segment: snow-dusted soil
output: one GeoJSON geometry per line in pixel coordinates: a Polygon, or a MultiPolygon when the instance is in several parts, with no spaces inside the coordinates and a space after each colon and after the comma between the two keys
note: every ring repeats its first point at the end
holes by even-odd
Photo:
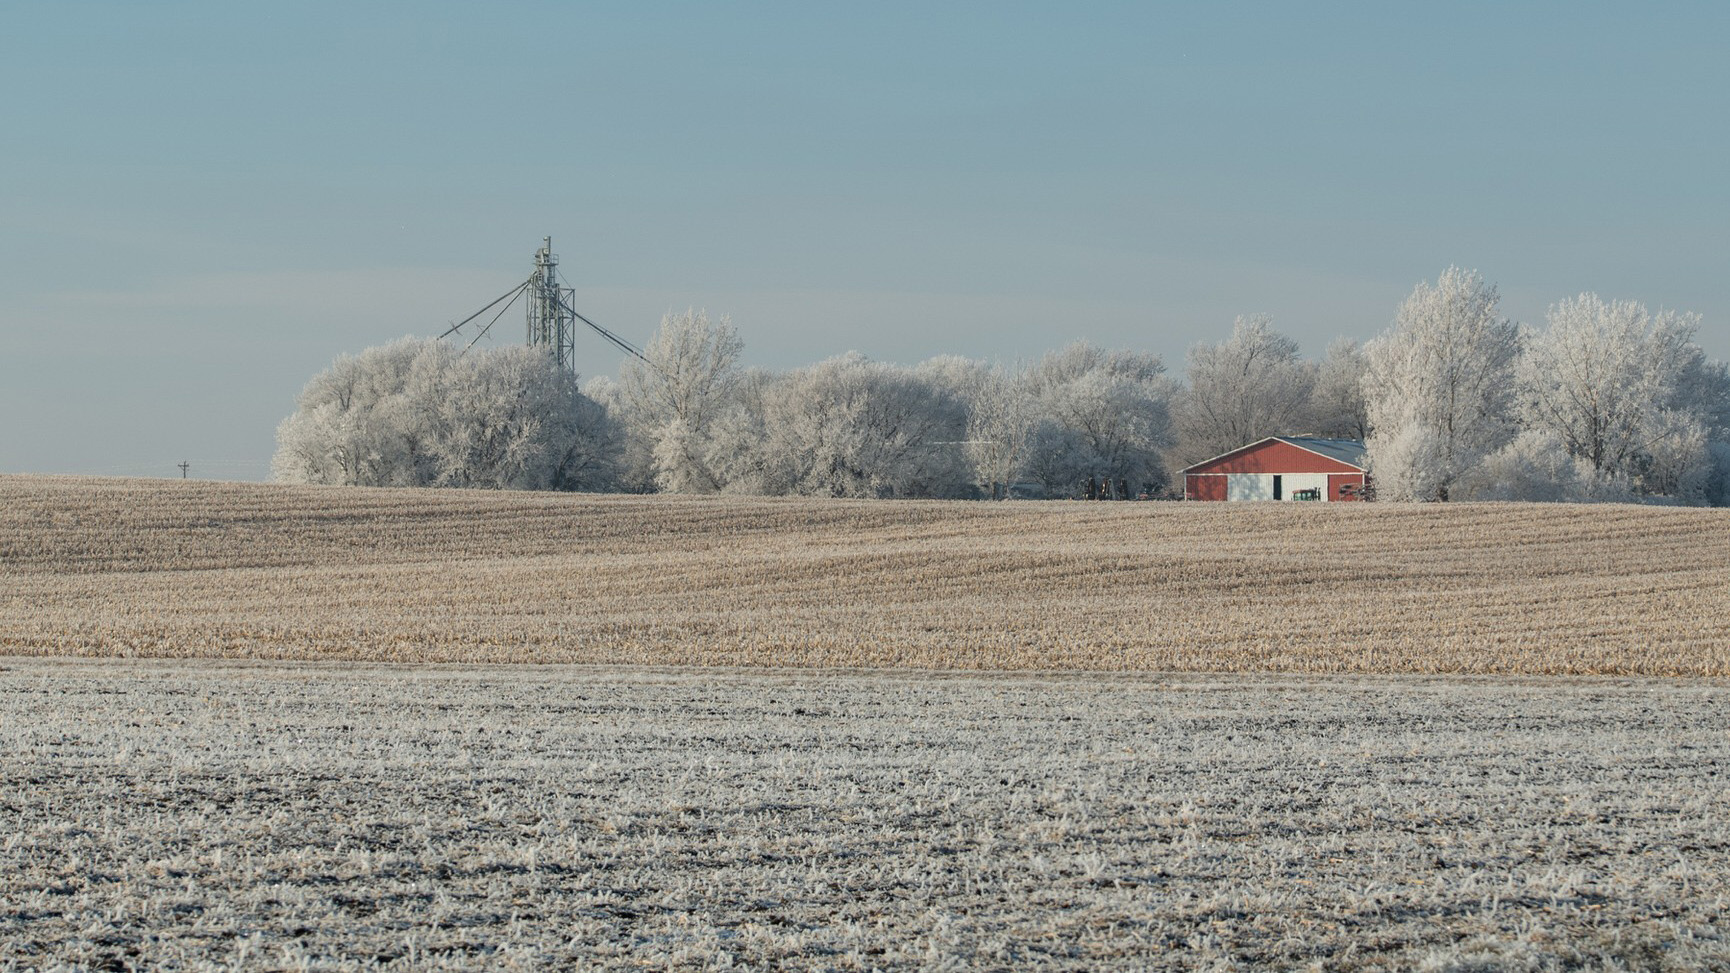
{"type": "Polygon", "coordinates": [[[0,969],[452,969],[645,968],[1078,970],[1243,968],[1396,969],[1730,968],[1730,694],[1721,682],[1398,677],[972,675],[545,667],[435,667],[0,658],[0,969]]]}

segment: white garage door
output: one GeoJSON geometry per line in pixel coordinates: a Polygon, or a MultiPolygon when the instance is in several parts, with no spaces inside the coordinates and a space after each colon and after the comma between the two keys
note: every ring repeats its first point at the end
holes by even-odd
{"type": "Polygon", "coordinates": [[[1287,474],[1282,476],[1281,490],[1282,500],[1295,500],[1298,491],[1317,490],[1316,497],[1324,501],[1331,499],[1328,495],[1328,475],[1324,474],[1287,474]]]}
{"type": "Polygon", "coordinates": [[[1293,500],[1298,491],[1315,490],[1319,499],[1328,501],[1328,476],[1323,474],[1227,474],[1227,501],[1293,500]]]}
{"type": "Polygon", "coordinates": [[[1227,474],[1227,501],[1273,500],[1273,474],[1227,474]]]}

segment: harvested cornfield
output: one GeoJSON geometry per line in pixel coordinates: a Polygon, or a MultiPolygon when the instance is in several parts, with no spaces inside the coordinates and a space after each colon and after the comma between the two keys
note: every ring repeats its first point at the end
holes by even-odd
{"type": "Polygon", "coordinates": [[[1655,680],[857,673],[152,661],[0,660],[0,970],[410,970],[1257,970],[1730,970],[1729,698],[1720,685],[1655,680]]]}
{"type": "Polygon", "coordinates": [[[1730,511],[1609,505],[1490,505],[900,502],[749,498],[597,496],[299,487],[170,481],[0,476],[0,652],[23,655],[188,656],[272,659],[974,669],[1730,675],[1730,511]]]}

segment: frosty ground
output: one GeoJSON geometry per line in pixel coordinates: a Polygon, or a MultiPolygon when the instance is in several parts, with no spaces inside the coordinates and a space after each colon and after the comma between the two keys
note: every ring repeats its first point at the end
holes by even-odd
{"type": "Polygon", "coordinates": [[[1297,967],[1360,969],[1730,968],[1729,696],[1722,681],[1238,675],[1170,676],[423,666],[0,658],[0,968],[598,968],[1031,969],[1297,967]]]}

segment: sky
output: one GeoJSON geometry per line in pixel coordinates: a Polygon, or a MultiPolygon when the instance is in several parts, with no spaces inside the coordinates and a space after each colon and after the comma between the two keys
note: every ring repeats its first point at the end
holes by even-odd
{"type": "MultiPolygon", "coordinates": [[[[337,357],[408,334],[434,336],[526,278],[547,235],[584,315],[641,345],[667,312],[696,306],[733,319],[749,365],[783,370],[851,351],[909,364],[941,353],[1012,361],[1078,341],[1159,353],[1177,375],[1192,344],[1223,340],[1237,314],[1265,313],[1315,357],[1338,335],[1365,340],[1384,330],[1413,286],[1459,264],[1498,284],[1507,316],[1538,325],[1551,302],[1586,291],[1702,315],[1698,339],[1712,358],[1730,358],[1730,4],[693,3],[98,3],[16,0],[0,23],[0,471],[160,476],[266,479],[275,431],[307,380],[337,357]]],[[[576,354],[584,377],[615,374],[620,354],[597,336],[580,334],[576,354]]],[[[520,342],[524,325],[513,310],[484,341],[520,342]]]]}

